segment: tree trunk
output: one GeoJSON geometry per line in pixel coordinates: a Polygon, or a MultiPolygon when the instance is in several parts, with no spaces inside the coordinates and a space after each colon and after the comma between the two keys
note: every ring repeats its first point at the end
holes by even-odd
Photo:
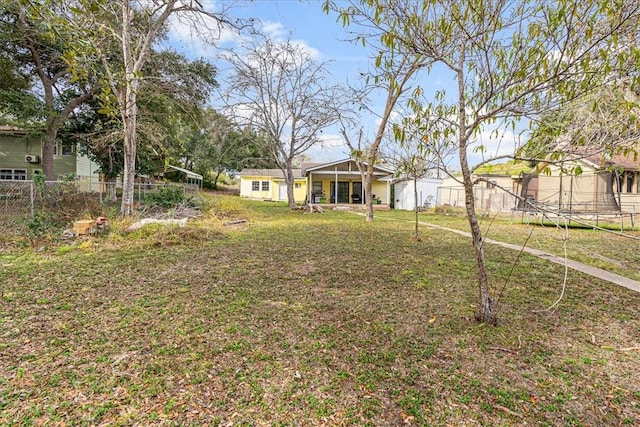
{"type": "Polygon", "coordinates": [[[476,217],[472,178],[467,155],[468,143],[471,132],[467,127],[466,116],[466,102],[464,90],[464,64],[466,51],[464,43],[459,44],[459,61],[457,73],[458,93],[458,132],[459,156],[465,193],[465,204],[467,216],[471,231],[473,245],[476,259],[478,287],[478,302],[476,318],[479,322],[495,325],[497,321],[493,301],[490,295],[484,254],[482,233],[476,217]]]}
{"type": "Polygon", "coordinates": [[[419,220],[418,211],[419,213],[418,198],[417,183],[417,179],[414,177],[413,183],[414,196],[414,200],[415,222],[415,240],[419,239],[418,218],[419,220]]]}
{"type": "Polygon", "coordinates": [[[133,13],[128,0],[123,3],[122,10],[123,15],[122,28],[122,43],[125,74],[125,83],[123,91],[119,97],[122,118],[123,122],[124,142],[123,189],[121,207],[121,215],[126,216],[132,215],[134,206],[134,192],[137,146],[136,131],[137,133],[137,92],[139,85],[139,78],[136,72],[136,65],[132,55],[130,42],[131,32],[130,27],[133,13]]]}
{"type": "Polygon", "coordinates": [[[476,258],[478,286],[478,304],[476,318],[479,322],[487,323],[495,325],[497,321],[496,313],[494,311],[494,303],[489,290],[483,243],[482,233],[475,212],[475,204],[473,190],[473,186],[469,176],[464,176],[465,198],[465,205],[469,224],[471,229],[472,241],[476,258]]]}
{"type": "Polygon", "coordinates": [[[126,216],[133,214],[136,162],[137,143],[136,136],[137,115],[136,92],[138,83],[133,76],[129,86],[127,84],[125,99],[125,107],[123,116],[124,134],[124,160],[123,183],[123,189],[121,209],[121,215],[126,216]]]}
{"type": "Polygon", "coordinates": [[[216,190],[217,190],[217,184],[219,177],[221,173],[221,171],[216,171],[216,174],[214,178],[213,185],[213,189],[216,190]]]}
{"type": "Polygon", "coordinates": [[[295,209],[296,205],[294,191],[294,186],[295,178],[293,173],[293,169],[291,159],[289,159],[286,165],[285,180],[287,187],[287,193],[288,205],[291,209],[295,209]]]}
{"type": "Polygon", "coordinates": [[[373,209],[372,186],[373,166],[371,162],[369,162],[366,167],[367,167],[366,172],[364,175],[365,195],[365,214],[366,222],[372,222],[374,217],[373,209]]]}
{"type": "Polygon", "coordinates": [[[483,239],[481,230],[475,212],[475,204],[473,188],[473,183],[468,165],[467,154],[467,144],[466,139],[462,138],[460,142],[460,156],[463,181],[465,193],[465,202],[466,212],[471,231],[473,245],[476,259],[478,287],[478,302],[476,315],[476,319],[480,322],[494,325],[497,324],[497,318],[494,309],[494,304],[490,294],[488,283],[488,278],[483,247],[483,239]]]}
{"type": "Polygon", "coordinates": [[[56,144],[57,129],[56,129],[50,124],[48,119],[48,121],[42,147],[42,169],[47,181],[54,181],[55,179],[54,162],[53,164],[54,155],[54,151],[56,144]]]}
{"type": "Polygon", "coordinates": [[[136,137],[135,120],[124,125],[124,159],[123,182],[123,188],[121,208],[121,215],[126,216],[133,214],[134,202],[135,176],[136,144],[136,137]]]}
{"type": "Polygon", "coordinates": [[[68,101],[62,110],[58,111],[54,111],[53,85],[48,80],[42,84],[49,89],[45,89],[46,108],[49,116],[46,121],[46,127],[42,150],[42,166],[44,175],[48,181],[53,181],[57,178],[55,177],[54,158],[54,151],[56,144],[57,133],[64,123],[69,117],[77,106],[92,99],[93,94],[86,94],[80,95],[68,101]]]}

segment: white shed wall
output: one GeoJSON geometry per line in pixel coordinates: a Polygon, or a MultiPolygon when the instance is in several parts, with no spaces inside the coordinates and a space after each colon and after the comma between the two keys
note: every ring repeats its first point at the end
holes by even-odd
{"type": "MultiPolygon", "coordinates": [[[[432,207],[438,205],[438,190],[442,182],[442,180],[434,178],[423,178],[417,180],[417,186],[418,206],[424,207],[428,201],[432,207]]],[[[414,180],[410,180],[395,183],[395,200],[394,209],[407,210],[411,211],[415,209],[414,180]]]]}

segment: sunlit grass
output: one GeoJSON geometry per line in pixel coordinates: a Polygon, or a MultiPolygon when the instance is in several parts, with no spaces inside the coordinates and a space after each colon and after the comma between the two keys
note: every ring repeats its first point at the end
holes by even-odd
{"type": "MultiPolygon", "coordinates": [[[[154,226],[130,234],[116,224],[111,234],[40,251],[8,252],[1,257],[0,420],[1,425],[231,425],[523,425],[614,425],[640,423],[640,364],[637,352],[639,295],[572,271],[565,296],[555,312],[544,311],[559,297],[564,269],[525,254],[510,274],[518,253],[493,246],[486,247],[491,286],[498,299],[500,324],[494,328],[473,321],[476,294],[474,256],[467,238],[423,226],[421,242],[412,239],[412,223],[382,218],[401,218],[405,213],[377,213],[373,224],[350,212],[307,213],[291,210],[281,203],[248,201],[233,196],[209,199],[204,216],[183,228],[154,226]]],[[[516,241],[526,235],[524,226],[494,222],[490,229],[516,241]]],[[[423,215],[426,221],[464,230],[464,217],[423,215]]],[[[616,245],[602,234],[599,246],[616,245]]],[[[571,240],[589,242],[589,238],[577,233],[571,240]]],[[[539,237],[541,242],[554,241],[552,234],[539,237]]]]}

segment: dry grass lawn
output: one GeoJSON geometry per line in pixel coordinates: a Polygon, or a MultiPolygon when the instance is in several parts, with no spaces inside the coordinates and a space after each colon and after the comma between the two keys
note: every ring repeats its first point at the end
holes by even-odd
{"type": "MultiPolygon", "coordinates": [[[[116,224],[110,235],[37,251],[6,247],[0,256],[0,425],[135,425],[305,426],[494,425],[640,425],[640,295],[571,271],[565,296],[555,311],[545,311],[559,296],[564,273],[562,267],[523,254],[513,269],[518,252],[487,246],[491,282],[499,299],[500,325],[491,328],[473,321],[475,297],[473,252],[466,238],[422,227],[422,241],[413,241],[411,222],[382,220],[367,225],[362,217],[346,212],[305,213],[289,211],[283,204],[244,201],[228,196],[215,197],[206,216],[182,229],[153,227],[124,235],[116,224]],[[248,218],[246,223],[225,227],[226,220],[248,218]]],[[[598,239],[601,249],[615,246],[626,264],[637,257],[638,246],[587,230],[573,230],[575,241],[598,239]]],[[[525,228],[504,223],[494,228],[515,242],[527,235],[525,228]]],[[[428,216],[427,220],[464,227],[459,218],[428,216]]]]}

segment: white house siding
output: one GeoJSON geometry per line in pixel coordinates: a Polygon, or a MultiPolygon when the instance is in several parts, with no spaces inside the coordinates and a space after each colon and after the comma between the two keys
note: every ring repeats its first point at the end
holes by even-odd
{"type": "Polygon", "coordinates": [[[99,175],[98,171],[99,169],[98,164],[92,161],[86,156],[78,154],[76,157],[76,175],[79,181],[85,185],[87,190],[94,191],[100,191],[99,175]]]}

